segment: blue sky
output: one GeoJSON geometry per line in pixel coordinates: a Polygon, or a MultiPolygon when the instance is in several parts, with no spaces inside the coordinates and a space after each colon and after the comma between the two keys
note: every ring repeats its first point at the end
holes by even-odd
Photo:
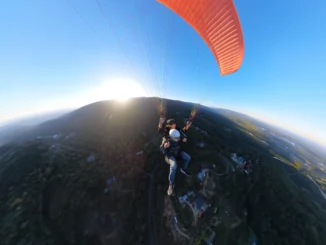
{"type": "Polygon", "coordinates": [[[15,0],[3,2],[0,12],[0,121],[10,118],[48,110],[80,106],[101,99],[108,99],[128,90],[129,95],[151,95],[196,102],[240,111],[299,133],[326,145],[326,60],[326,30],[326,1],[316,0],[313,4],[308,1],[298,0],[290,0],[262,1],[258,0],[234,1],[239,15],[244,35],[245,47],[245,54],[242,66],[235,74],[221,77],[215,59],[206,45],[196,32],[186,23],[164,6],[153,0],[46,0],[27,1],[15,0]],[[147,89],[149,93],[142,92],[142,86],[147,89]]]}

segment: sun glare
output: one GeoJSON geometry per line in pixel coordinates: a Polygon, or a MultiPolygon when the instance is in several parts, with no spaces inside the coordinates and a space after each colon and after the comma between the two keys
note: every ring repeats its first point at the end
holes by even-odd
{"type": "Polygon", "coordinates": [[[106,100],[112,100],[125,101],[133,97],[139,97],[146,96],[146,94],[144,90],[141,86],[141,85],[132,80],[128,79],[118,79],[110,81],[101,84],[98,90],[97,99],[106,100]]]}

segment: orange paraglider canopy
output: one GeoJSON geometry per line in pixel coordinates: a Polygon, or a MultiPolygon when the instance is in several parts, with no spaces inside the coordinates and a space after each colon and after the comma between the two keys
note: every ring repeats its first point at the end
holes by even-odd
{"type": "Polygon", "coordinates": [[[239,19],[234,5],[232,0],[156,0],[173,11],[181,17],[196,30],[205,41],[213,53],[219,65],[221,75],[226,75],[237,71],[241,65],[244,54],[244,44],[242,31],[239,19]]]}

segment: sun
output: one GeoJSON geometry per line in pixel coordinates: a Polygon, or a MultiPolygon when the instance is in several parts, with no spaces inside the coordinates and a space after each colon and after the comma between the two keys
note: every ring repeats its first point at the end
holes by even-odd
{"type": "Polygon", "coordinates": [[[146,96],[146,94],[144,90],[140,84],[131,79],[125,79],[119,78],[121,79],[116,79],[105,82],[101,84],[97,90],[96,99],[105,100],[112,100],[125,101],[133,97],[141,97],[146,96]]]}

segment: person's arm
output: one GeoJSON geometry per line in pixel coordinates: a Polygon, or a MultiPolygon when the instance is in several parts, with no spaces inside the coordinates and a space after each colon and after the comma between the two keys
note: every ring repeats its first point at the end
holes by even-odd
{"type": "Polygon", "coordinates": [[[187,136],[183,130],[179,128],[175,128],[180,132],[180,137],[182,142],[186,142],[187,140],[187,136]]]}
{"type": "Polygon", "coordinates": [[[160,148],[161,152],[165,155],[169,154],[168,153],[167,150],[170,146],[170,143],[168,139],[164,137],[163,136],[162,144],[161,142],[160,148]]]}
{"type": "Polygon", "coordinates": [[[159,120],[158,128],[158,132],[160,132],[160,133],[164,131],[164,127],[163,126],[165,122],[165,118],[161,116],[159,120]]]}
{"type": "Polygon", "coordinates": [[[187,136],[184,131],[184,130],[178,127],[176,129],[180,132],[181,136],[181,137],[186,138],[187,138],[187,136]]]}
{"type": "Polygon", "coordinates": [[[164,129],[164,138],[168,139],[169,135],[169,131],[170,129],[167,125],[164,129]]]}
{"type": "Polygon", "coordinates": [[[187,131],[191,126],[192,125],[192,121],[189,122],[189,120],[183,128],[183,131],[187,131]]]}
{"type": "Polygon", "coordinates": [[[166,150],[165,152],[164,144],[166,141],[165,137],[163,137],[162,142],[160,146],[160,150],[165,156],[166,154],[166,150]]]}

